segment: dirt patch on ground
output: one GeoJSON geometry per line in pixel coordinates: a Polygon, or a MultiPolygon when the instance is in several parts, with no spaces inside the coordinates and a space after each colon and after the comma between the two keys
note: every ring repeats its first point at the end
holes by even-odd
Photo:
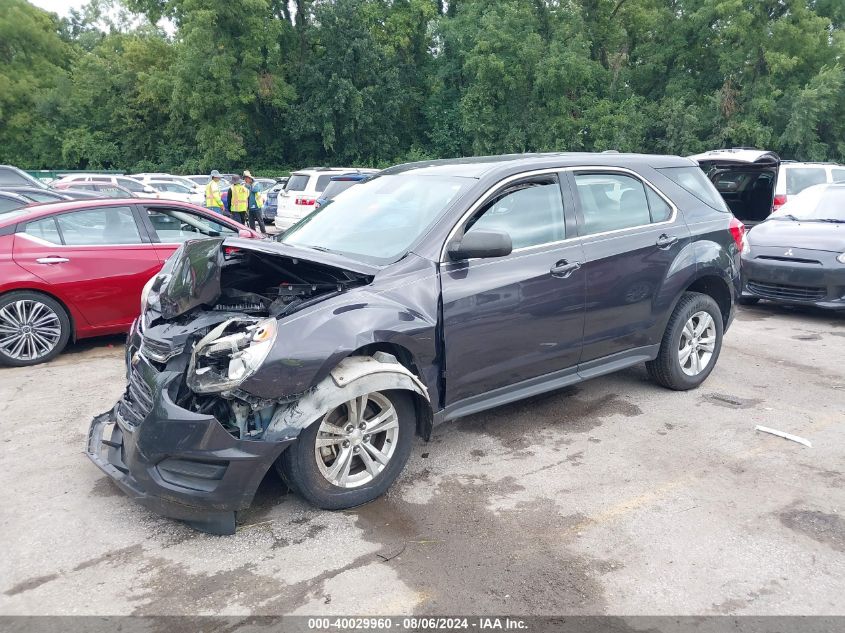
{"type": "Polygon", "coordinates": [[[494,511],[489,508],[490,500],[522,488],[509,478],[495,483],[483,478],[462,478],[442,481],[429,503],[422,505],[405,503],[398,492],[379,499],[357,510],[357,526],[364,531],[364,538],[382,545],[387,564],[393,567],[402,581],[425,599],[416,610],[420,614],[437,613],[600,613],[605,602],[600,576],[621,567],[621,563],[576,556],[567,551],[566,529],[585,521],[582,515],[562,515],[551,501],[541,500],[518,504],[513,510],[494,511]]]}
{"type": "MultiPolygon", "coordinates": [[[[640,407],[615,393],[605,394],[596,398],[579,397],[580,390],[576,387],[568,387],[552,393],[534,397],[486,412],[466,417],[460,421],[460,430],[496,437],[506,448],[514,450],[516,456],[528,457],[532,455],[531,447],[541,442],[551,433],[556,434],[585,433],[602,425],[604,419],[616,415],[631,417],[642,415],[640,407]]],[[[558,437],[559,443],[566,444],[571,443],[564,437],[558,437]]]]}
{"type": "Polygon", "coordinates": [[[793,508],[780,513],[779,518],[782,524],[792,530],[800,533],[816,541],[829,546],[838,552],[845,552],[845,520],[839,515],[810,510],[793,508]]]}
{"type": "Polygon", "coordinates": [[[702,396],[701,400],[706,403],[733,409],[751,409],[761,404],[764,400],[753,398],[743,398],[729,394],[713,393],[702,396]]]}

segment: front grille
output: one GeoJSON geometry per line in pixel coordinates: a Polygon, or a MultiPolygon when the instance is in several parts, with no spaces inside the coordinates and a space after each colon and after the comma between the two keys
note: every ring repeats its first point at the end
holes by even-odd
{"type": "Polygon", "coordinates": [[[183,351],[181,347],[172,346],[167,343],[144,337],[142,341],[140,352],[147,358],[160,363],[164,363],[183,351]]]}
{"type": "Polygon", "coordinates": [[[826,297],[827,293],[826,289],[821,287],[797,286],[778,284],[749,280],[747,286],[750,291],[764,298],[775,299],[801,301],[818,301],[822,300],[826,297]]]}
{"type": "Polygon", "coordinates": [[[135,426],[140,425],[152,409],[153,401],[152,393],[137,370],[133,368],[130,373],[128,386],[118,406],[118,412],[123,419],[130,425],[135,426]]]}

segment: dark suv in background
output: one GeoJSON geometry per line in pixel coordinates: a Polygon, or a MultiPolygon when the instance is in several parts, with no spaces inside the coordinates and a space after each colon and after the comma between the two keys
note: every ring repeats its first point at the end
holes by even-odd
{"type": "Polygon", "coordinates": [[[216,533],[233,533],[237,511],[247,507],[267,470],[275,465],[292,489],[320,508],[341,509],[368,502],[384,492],[404,468],[415,433],[428,438],[434,425],[645,362],[652,379],[668,388],[682,391],[699,386],[715,367],[739,290],[739,264],[745,230],[695,162],[674,156],[566,153],[488,157],[404,164],[382,171],[306,217],[274,242],[216,238],[186,242],[144,290],[142,315],[132,328],[127,349],[128,387],[113,411],[93,420],[87,449],[91,459],[137,501],[164,514],[216,533]]]}

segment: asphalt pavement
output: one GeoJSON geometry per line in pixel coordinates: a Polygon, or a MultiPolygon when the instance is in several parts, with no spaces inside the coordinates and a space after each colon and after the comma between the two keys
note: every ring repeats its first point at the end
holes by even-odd
{"type": "Polygon", "coordinates": [[[77,343],[52,363],[32,368],[0,368],[0,539],[4,552],[0,566],[0,614],[564,614],[845,614],[845,315],[763,305],[742,309],[728,335],[716,370],[700,389],[679,394],[651,383],[641,367],[436,427],[430,443],[417,439],[406,472],[386,496],[366,506],[345,512],[321,512],[286,491],[275,474],[269,474],[234,537],[212,537],[143,510],[120,492],[83,455],[90,418],[110,408],[123,390],[122,336],[77,343]],[[812,442],[812,448],[754,430],[758,424],[798,435],[812,442]]]}

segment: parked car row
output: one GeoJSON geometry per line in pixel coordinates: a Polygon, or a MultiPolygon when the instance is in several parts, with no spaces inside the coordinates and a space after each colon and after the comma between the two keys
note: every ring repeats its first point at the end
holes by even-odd
{"type": "MultiPolygon", "coordinates": [[[[268,191],[263,209],[265,221],[272,222],[280,229],[288,229],[314,210],[322,194],[333,180],[347,178],[350,183],[361,180],[378,172],[374,169],[339,168],[335,167],[323,167],[298,170],[292,173],[283,186],[277,185],[268,191]]],[[[336,190],[335,196],[341,190],[336,190]]]]}
{"type": "Polygon", "coordinates": [[[845,166],[828,163],[783,161],[773,152],[754,149],[737,148],[712,151],[690,157],[699,163],[734,215],[750,228],[742,253],[742,290],[739,303],[754,304],[762,299],[789,305],[809,305],[832,309],[845,309],[845,166]]]}
{"type": "Polygon", "coordinates": [[[0,212],[0,364],[17,366],[32,365],[49,360],[60,353],[69,340],[127,331],[140,309],[141,290],[179,245],[190,239],[214,237],[234,237],[261,239],[259,234],[232,220],[195,205],[173,200],[134,198],[113,198],[97,200],[77,200],[29,205],[0,212]]]}
{"type": "MultiPolygon", "coordinates": [[[[80,338],[127,328],[136,310],[140,280],[182,241],[199,237],[260,236],[247,228],[199,207],[204,203],[203,186],[195,182],[208,176],[185,177],[159,173],[137,174],[132,177],[107,174],[73,174],[61,179],[50,189],[14,167],[0,166],[0,251],[8,253],[0,280],[0,363],[31,364],[53,358],[70,338],[80,338]],[[18,348],[26,321],[10,322],[4,307],[17,303],[19,292],[40,293],[62,307],[61,336],[50,345],[18,348]],[[117,293],[120,287],[131,298],[122,304],[132,308],[97,317],[97,308],[87,308],[88,296],[95,305],[98,299],[91,291],[90,278],[117,293]],[[107,259],[116,261],[116,271],[132,271],[139,276],[128,282],[124,273],[111,275],[112,267],[96,268],[107,259]],[[22,267],[21,260],[34,243],[39,246],[37,261],[22,267]],[[70,247],[84,251],[68,257],[70,247]]],[[[703,204],[746,220],[753,228],[741,241],[742,286],[736,300],[746,304],[766,300],[831,308],[845,307],[845,186],[833,182],[845,178],[845,166],[783,162],[772,152],[732,148],[693,156],[702,170],[666,170],[664,175],[703,204]],[[786,202],[770,213],[782,187],[786,202]]],[[[335,200],[356,199],[356,205],[343,204],[347,216],[337,218],[338,229],[362,223],[375,233],[388,230],[401,218],[377,214],[382,198],[363,198],[352,189],[379,176],[377,169],[311,168],[293,172],[289,179],[261,179],[268,187],[264,215],[283,229],[310,223],[310,214],[323,213],[335,200]]],[[[635,204],[636,189],[630,182],[606,175],[595,175],[583,183],[582,220],[589,232],[615,232],[620,222],[638,224],[646,207],[635,204]]],[[[516,226],[509,231],[518,246],[523,228],[516,226]]],[[[336,244],[337,251],[355,245],[336,244]]]]}

